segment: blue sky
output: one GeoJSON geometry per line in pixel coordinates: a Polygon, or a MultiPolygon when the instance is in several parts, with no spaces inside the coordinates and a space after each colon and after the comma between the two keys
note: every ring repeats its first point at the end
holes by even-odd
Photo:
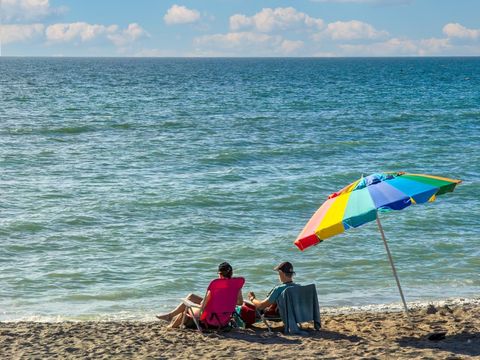
{"type": "Polygon", "coordinates": [[[6,56],[169,56],[192,57],[215,56],[306,56],[449,56],[480,55],[480,1],[476,0],[236,0],[189,0],[185,1],[149,0],[1,0],[1,55],[6,56]]]}

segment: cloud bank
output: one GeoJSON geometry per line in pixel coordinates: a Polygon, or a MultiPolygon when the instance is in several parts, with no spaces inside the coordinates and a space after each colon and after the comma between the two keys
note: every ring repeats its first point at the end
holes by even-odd
{"type": "MultiPolygon", "coordinates": [[[[211,14],[194,9],[178,4],[172,5],[157,17],[164,30],[175,33],[177,25],[197,23],[197,26],[187,26],[177,38],[183,50],[175,50],[177,44],[164,46],[160,37],[151,36],[137,21],[122,25],[90,23],[86,21],[47,23],[57,18],[60,8],[53,8],[49,0],[1,0],[3,25],[0,25],[0,39],[3,45],[19,44],[24,47],[37,43],[46,49],[75,48],[76,54],[84,46],[113,45],[118,53],[145,54],[152,56],[242,56],[415,56],[438,55],[480,55],[480,29],[467,27],[458,22],[448,22],[437,30],[439,36],[426,38],[408,38],[378,27],[361,19],[333,19],[327,23],[318,14],[312,15],[292,7],[265,7],[249,13],[234,12],[219,21],[211,14]],[[148,42],[151,46],[150,50],[134,44],[142,38],[149,38],[148,42]],[[213,27],[217,30],[209,33],[213,27]]],[[[394,4],[411,2],[409,0],[322,0],[328,2],[394,4]]]]}
{"type": "MultiPolygon", "coordinates": [[[[250,15],[238,13],[229,17],[229,32],[202,36],[194,38],[194,46],[197,54],[214,54],[218,56],[419,56],[461,54],[480,54],[480,47],[476,44],[480,37],[480,29],[470,29],[458,23],[446,23],[441,30],[444,37],[432,38],[409,39],[401,36],[392,36],[386,29],[378,29],[373,25],[363,21],[355,19],[344,21],[333,21],[329,23],[318,17],[311,16],[292,7],[279,7],[275,8],[264,8],[256,13],[250,15]]],[[[379,3],[390,4],[410,1],[400,1],[341,0],[336,2],[379,3]]]]}

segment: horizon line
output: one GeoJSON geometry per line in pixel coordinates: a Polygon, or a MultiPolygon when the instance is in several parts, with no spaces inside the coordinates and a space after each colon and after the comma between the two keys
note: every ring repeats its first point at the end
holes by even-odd
{"type": "Polygon", "coordinates": [[[376,58],[380,59],[385,58],[480,58],[480,55],[403,55],[397,55],[385,56],[381,55],[377,56],[100,56],[95,56],[73,55],[66,56],[52,55],[5,55],[1,54],[0,58],[59,58],[57,59],[66,58],[107,58],[142,59],[369,59],[376,58]]]}

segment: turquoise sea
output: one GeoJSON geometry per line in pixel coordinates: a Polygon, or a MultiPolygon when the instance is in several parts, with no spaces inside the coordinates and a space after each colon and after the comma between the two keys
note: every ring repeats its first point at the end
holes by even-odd
{"type": "Polygon", "coordinates": [[[280,261],[290,260],[295,266],[299,283],[316,283],[321,307],[398,303],[400,299],[376,223],[370,223],[301,252],[292,243],[307,221],[328,195],[363,175],[381,171],[400,171],[433,174],[464,180],[454,192],[441,196],[433,203],[381,215],[407,301],[426,301],[449,298],[471,298],[480,296],[480,58],[204,59],[52,58],[4,58],[0,59],[0,320],[153,319],[154,314],[166,310],[189,292],[203,293],[221,261],[229,261],[237,274],[247,278],[245,290],[253,290],[261,297],[278,281],[272,268],[280,261]]]}

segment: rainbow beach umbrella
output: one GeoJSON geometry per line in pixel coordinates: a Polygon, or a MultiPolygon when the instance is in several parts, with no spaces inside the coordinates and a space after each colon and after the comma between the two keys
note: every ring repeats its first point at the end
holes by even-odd
{"type": "Polygon", "coordinates": [[[295,241],[295,245],[302,251],[311,246],[319,243],[326,239],[341,233],[351,228],[355,228],[368,222],[376,220],[381,234],[406,313],[408,318],[408,311],[405,300],[387,242],[378,215],[379,211],[401,210],[411,205],[429,202],[433,202],[437,196],[448,192],[452,192],[461,181],[437,176],[420,174],[413,174],[401,172],[389,172],[385,173],[378,173],[363,177],[329,196],[308,222],[295,241]]]}

